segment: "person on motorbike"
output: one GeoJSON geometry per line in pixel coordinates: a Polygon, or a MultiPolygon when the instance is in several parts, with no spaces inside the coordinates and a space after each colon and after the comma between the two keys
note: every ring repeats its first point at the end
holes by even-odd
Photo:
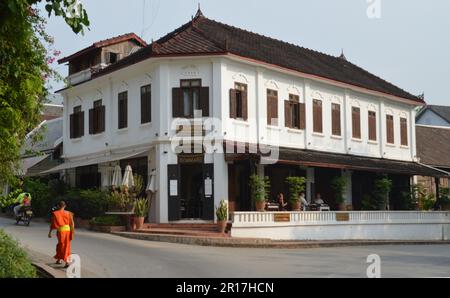
{"type": "Polygon", "coordinates": [[[20,217],[20,213],[22,208],[25,206],[31,206],[31,195],[28,193],[21,193],[17,198],[16,203],[17,205],[13,208],[14,214],[16,218],[20,217]]]}

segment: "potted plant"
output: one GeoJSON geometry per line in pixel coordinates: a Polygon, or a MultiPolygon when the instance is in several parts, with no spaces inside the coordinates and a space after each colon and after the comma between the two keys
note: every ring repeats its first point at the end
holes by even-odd
{"type": "Polygon", "coordinates": [[[285,181],[288,184],[289,188],[289,198],[292,208],[293,211],[300,211],[301,207],[300,194],[304,192],[305,188],[305,183],[306,179],[303,177],[287,177],[285,181]]]}
{"type": "Polygon", "coordinates": [[[441,188],[440,191],[440,200],[441,210],[445,211],[449,211],[450,209],[450,189],[448,188],[441,188]]]}
{"type": "Polygon", "coordinates": [[[345,177],[341,176],[337,176],[333,178],[331,182],[331,186],[334,192],[335,196],[335,201],[338,206],[339,211],[346,211],[346,208],[344,194],[346,186],[346,181],[345,177]]]}
{"type": "Polygon", "coordinates": [[[392,180],[391,180],[385,176],[384,177],[376,179],[375,181],[374,194],[374,198],[377,206],[379,210],[386,210],[389,204],[388,202],[389,200],[389,194],[392,188],[392,180]]]}
{"type": "Polygon", "coordinates": [[[220,203],[219,207],[216,208],[216,213],[218,229],[220,233],[224,233],[228,222],[228,206],[225,200],[221,200],[220,203]]]}
{"type": "Polygon", "coordinates": [[[137,199],[135,202],[135,206],[134,210],[135,218],[136,229],[139,230],[143,228],[144,222],[145,217],[148,215],[148,205],[149,207],[148,200],[145,198],[140,198],[142,199],[137,199]]]}
{"type": "Polygon", "coordinates": [[[256,174],[254,174],[250,176],[250,187],[251,191],[252,199],[255,203],[256,209],[256,211],[261,212],[265,211],[265,206],[269,191],[270,187],[270,181],[268,177],[262,177],[256,174]]]}

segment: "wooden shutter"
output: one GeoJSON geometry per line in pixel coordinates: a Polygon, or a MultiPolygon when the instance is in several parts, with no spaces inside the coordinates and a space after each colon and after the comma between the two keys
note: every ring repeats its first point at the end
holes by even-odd
{"type": "Polygon", "coordinates": [[[77,137],[83,137],[84,135],[84,111],[78,113],[78,126],[77,137]]]}
{"type": "Polygon", "coordinates": [[[356,107],[352,107],[352,134],[353,138],[358,139],[362,138],[361,137],[361,132],[360,113],[360,108],[356,107]]]}
{"type": "Polygon", "coordinates": [[[205,190],[205,182],[207,179],[211,179],[212,187],[212,196],[205,196],[205,191],[201,192],[203,193],[202,215],[202,219],[205,220],[214,220],[214,164],[203,164],[203,179],[202,184],[203,190],[205,190]]]}
{"type": "Polygon", "coordinates": [[[368,114],[368,122],[369,136],[369,140],[374,141],[378,140],[377,139],[376,119],[376,113],[371,111],[369,111],[368,114]]]}
{"type": "Polygon", "coordinates": [[[90,109],[89,112],[89,134],[91,134],[91,135],[97,132],[95,131],[94,126],[95,126],[94,123],[95,119],[96,121],[95,117],[96,118],[94,114],[95,113],[95,109],[90,109]]]}
{"type": "Polygon", "coordinates": [[[341,120],[340,105],[338,104],[332,104],[332,134],[336,136],[341,136],[341,120]]]}
{"type": "Polygon", "coordinates": [[[242,109],[241,107],[242,113],[242,117],[244,121],[247,121],[248,119],[248,98],[247,91],[241,91],[241,99],[242,109]]]}
{"type": "Polygon", "coordinates": [[[71,139],[75,138],[75,118],[76,114],[71,114],[70,117],[70,129],[69,127],[70,133],[70,137],[71,139]]]}
{"type": "Polygon", "coordinates": [[[237,115],[236,114],[237,107],[236,96],[237,90],[233,89],[230,89],[230,118],[232,119],[236,119],[237,115]]]}
{"type": "Polygon", "coordinates": [[[99,110],[99,123],[98,132],[100,133],[105,131],[105,106],[102,106],[98,108],[99,110]]]}
{"type": "Polygon", "coordinates": [[[318,100],[314,100],[313,103],[313,128],[314,132],[321,133],[323,132],[322,117],[322,101],[318,100]]]}
{"type": "Polygon", "coordinates": [[[183,116],[184,106],[182,90],[181,88],[173,88],[172,91],[172,113],[174,118],[184,117],[183,116]]]}
{"type": "Polygon", "coordinates": [[[200,90],[200,107],[202,111],[202,116],[205,117],[209,117],[209,87],[201,87],[200,90]]]}
{"type": "Polygon", "coordinates": [[[145,89],[144,87],[141,87],[141,95],[140,104],[141,124],[147,123],[147,110],[148,106],[147,105],[147,101],[145,89]]]}
{"type": "Polygon", "coordinates": [[[299,129],[304,130],[306,127],[306,114],[305,103],[299,103],[299,116],[300,118],[299,129]]]}
{"type": "Polygon", "coordinates": [[[269,124],[272,125],[277,126],[278,124],[278,98],[276,97],[270,97],[270,100],[269,100],[271,108],[270,109],[270,113],[269,124]]]}
{"type": "Polygon", "coordinates": [[[285,101],[284,109],[285,113],[285,127],[291,128],[293,127],[292,122],[292,111],[291,102],[289,101],[285,101]]]}
{"type": "Polygon", "coordinates": [[[168,181],[168,213],[169,221],[174,221],[179,220],[181,216],[180,211],[181,204],[180,195],[180,169],[179,165],[168,165],[168,171],[167,175],[168,181]],[[171,195],[170,187],[171,185],[171,181],[176,181],[177,185],[177,190],[176,188],[177,195],[171,195]]]}
{"type": "Polygon", "coordinates": [[[387,143],[394,144],[394,129],[393,116],[391,115],[386,115],[386,120],[387,138],[387,143]]]}
{"type": "Polygon", "coordinates": [[[407,123],[407,119],[405,118],[400,118],[400,125],[401,141],[401,145],[404,146],[408,146],[408,135],[407,131],[408,131],[407,123]]]}

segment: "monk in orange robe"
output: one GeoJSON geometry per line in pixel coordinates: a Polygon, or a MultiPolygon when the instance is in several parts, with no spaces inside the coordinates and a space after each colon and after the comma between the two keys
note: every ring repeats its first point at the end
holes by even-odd
{"type": "Polygon", "coordinates": [[[48,237],[51,238],[52,236],[51,234],[52,230],[57,230],[58,243],[56,247],[56,255],[53,257],[57,260],[56,263],[60,265],[62,260],[66,263],[65,267],[69,266],[68,258],[71,253],[71,241],[73,238],[74,233],[74,229],[73,214],[70,212],[65,210],[66,205],[64,201],[58,202],[58,210],[53,212],[48,237]]]}

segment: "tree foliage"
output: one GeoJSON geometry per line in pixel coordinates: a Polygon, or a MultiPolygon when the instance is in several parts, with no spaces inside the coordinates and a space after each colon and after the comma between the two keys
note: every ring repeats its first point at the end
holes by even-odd
{"type": "MultiPolygon", "coordinates": [[[[52,48],[53,40],[45,31],[46,22],[36,7],[40,2],[47,2],[45,7],[50,17],[52,13],[63,18],[75,33],[83,33],[83,29],[89,25],[88,16],[80,3],[76,0],[1,0],[0,5],[0,183],[14,182],[20,156],[20,149],[24,142],[26,134],[39,124],[42,107],[48,92],[46,85],[47,80],[58,75],[51,69],[51,64],[59,53],[52,48]]],[[[39,139],[39,134],[34,136],[39,139]]]]}

